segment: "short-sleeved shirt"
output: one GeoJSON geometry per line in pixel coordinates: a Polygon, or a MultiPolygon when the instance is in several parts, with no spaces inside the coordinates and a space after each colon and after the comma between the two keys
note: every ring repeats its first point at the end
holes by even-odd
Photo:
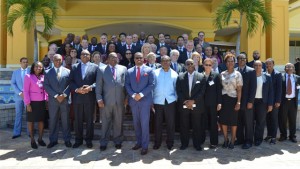
{"type": "Polygon", "coordinates": [[[222,91],[222,95],[224,95],[226,94],[231,97],[237,97],[237,92],[236,90],[238,86],[243,86],[243,80],[242,76],[239,72],[235,70],[231,73],[230,73],[226,70],[221,73],[221,79],[223,88],[222,91]]]}

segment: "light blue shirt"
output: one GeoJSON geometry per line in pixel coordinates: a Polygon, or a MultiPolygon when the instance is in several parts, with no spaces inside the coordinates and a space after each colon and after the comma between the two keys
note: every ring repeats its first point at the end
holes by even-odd
{"type": "Polygon", "coordinates": [[[176,82],[178,75],[174,70],[170,68],[167,73],[162,68],[161,68],[154,70],[155,84],[155,85],[153,93],[153,100],[154,104],[165,105],[165,100],[167,100],[168,104],[173,102],[177,100],[176,87],[176,82]]]}

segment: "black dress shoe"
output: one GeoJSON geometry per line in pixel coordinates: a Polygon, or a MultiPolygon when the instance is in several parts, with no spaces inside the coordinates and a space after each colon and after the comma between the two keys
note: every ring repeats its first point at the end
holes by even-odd
{"type": "Polygon", "coordinates": [[[41,139],[40,141],[38,138],[38,144],[41,146],[46,146],[45,142],[41,139]]]}
{"type": "Polygon", "coordinates": [[[236,140],[234,143],[234,145],[241,145],[244,144],[240,141],[236,140]]]}
{"type": "Polygon", "coordinates": [[[222,146],[222,148],[228,148],[229,140],[226,141],[225,140],[222,146]]]}
{"type": "Polygon", "coordinates": [[[159,149],[161,147],[158,145],[154,145],[153,148],[155,150],[159,149]]]}
{"type": "Polygon", "coordinates": [[[297,140],[294,136],[293,138],[289,138],[290,141],[294,143],[297,143],[297,140]]]}
{"type": "Polygon", "coordinates": [[[37,149],[38,147],[35,141],[33,142],[31,142],[31,146],[33,149],[37,149]]]}
{"type": "Polygon", "coordinates": [[[228,145],[228,149],[234,149],[234,143],[229,143],[228,145]]]}
{"type": "Polygon", "coordinates": [[[200,146],[198,146],[194,148],[198,151],[202,151],[202,147],[200,146]]]}
{"type": "Polygon", "coordinates": [[[266,136],[264,139],[264,141],[268,142],[272,137],[270,136],[266,136]]]}
{"type": "Polygon", "coordinates": [[[73,148],[77,148],[83,144],[82,142],[75,142],[75,145],[74,143],[73,148]]]}
{"type": "Polygon", "coordinates": [[[87,149],[88,148],[92,148],[93,146],[92,142],[90,141],[86,142],[87,149]]]}
{"type": "Polygon", "coordinates": [[[14,135],[16,136],[12,136],[12,140],[13,139],[20,137],[22,135],[14,135]]]}
{"type": "Polygon", "coordinates": [[[276,139],[275,138],[271,138],[270,142],[268,143],[272,144],[276,144],[276,139]]]}
{"type": "Polygon", "coordinates": [[[56,142],[50,142],[47,147],[47,148],[51,148],[58,144],[57,140],[56,142]]]}
{"type": "Polygon", "coordinates": [[[280,142],[287,140],[287,137],[281,136],[280,137],[278,140],[278,141],[282,141],[280,142]]]}
{"type": "Polygon", "coordinates": [[[216,149],[217,147],[217,145],[210,145],[209,148],[212,149],[216,149]]]}
{"type": "Polygon", "coordinates": [[[187,147],[188,146],[181,145],[180,150],[185,150],[187,147]]]}
{"type": "Polygon", "coordinates": [[[243,144],[242,149],[248,149],[252,147],[252,144],[248,143],[244,143],[246,144],[243,144]]]}
{"type": "Polygon", "coordinates": [[[141,151],[141,155],[146,155],[148,153],[148,149],[142,149],[141,151]]]}
{"type": "Polygon", "coordinates": [[[173,145],[167,145],[167,149],[170,150],[172,149],[173,145]]]}
{"type": "Polygon", "coordinates": [[[136,144],[133,148],[132,146],[132,150],[137,150],[141,148],[141,146],[136,144]]]}
{"type": "Polygon", "coordinates": [[[100,151],[105,151],[107,147],[108,146],[100,146],[100,151]]]}
{"type": "Polygon", "coordinates": [[[256,141],[255,141],[254,145],[257,146],[258,146],[263,142],[258,140],[256,141]]]}
{"type": "Polygon", "coordinates": [[[115,147],[117,149],[121,149],[122,145],[120,144],[116,144],[115,147]]]}
{"type": "Polygon", "coordinates": [[[72,143],[70,141],[66,141],[65,144],[65,146],[69,148],[72,147],[72,143]]]}

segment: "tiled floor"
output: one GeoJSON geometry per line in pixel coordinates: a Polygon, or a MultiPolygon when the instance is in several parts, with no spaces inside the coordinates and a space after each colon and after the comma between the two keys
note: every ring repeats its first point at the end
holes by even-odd
{"type": "MultiPolygon", "coordinates": [[[[150,144],[148,155],[141,156],[139,151],[134,151],[130,149],[134,144],[134,142],[124,142],[121,150],[116,150],[111,142],[106,151],[100,153],[99,146],[99,141],[93,141],[94,149],[87,149],[84,145],[77,149],[67,148],[64,145],[62,140],[59,140],[59,144],[51,149],[40,147],[36,150],[31,150],[29,142],[29,138],[24,135],[22,137],[12,140],[11,137],[11,130],[7,129],[0,129],[0,168],[5,169],[9,168],[38,169],[59,168],[64,169],[95,168],[99,169],[117,167],[124,169],[165,169],[172,168],[189,169],[193,168],[202,169],[216,168],[229,169],[240,169],[249,168],[253,169],[268,168],[279,168],[300,169],[300,143],[293,143],[289,141],[279,142],[275,145],[270,145],[265,142],[260,147],[253,147],[248,150],[244,150],[238,147],[232,150],[218,148],[214,150],[208,149],[208,140],[204,146],[204,150],[200,152],[196,151],[191,145],[188,149],[182,151],[178,149],[180,145],[180,141],[176,139],[174,148],[170,152],[164,145],[158,150],[152,150],[152,144],[150,144]]],[[[45,142],[48,143],[47,134],[44,137],[45,142]]],[[[300,130],[296,134],[300,136],[300,130]]],[[[222,137],[220,136],[220,142],[222,142],[222,137]]]]}

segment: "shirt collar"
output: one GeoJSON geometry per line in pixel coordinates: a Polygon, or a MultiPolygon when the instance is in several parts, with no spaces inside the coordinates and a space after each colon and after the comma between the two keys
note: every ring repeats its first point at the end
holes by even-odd
{"type": "Polygon", "coordinates": [[[194,70],[192,74],[191,75],[188,71],[188,76],[194,76],[195,71],[194,70]]]}

